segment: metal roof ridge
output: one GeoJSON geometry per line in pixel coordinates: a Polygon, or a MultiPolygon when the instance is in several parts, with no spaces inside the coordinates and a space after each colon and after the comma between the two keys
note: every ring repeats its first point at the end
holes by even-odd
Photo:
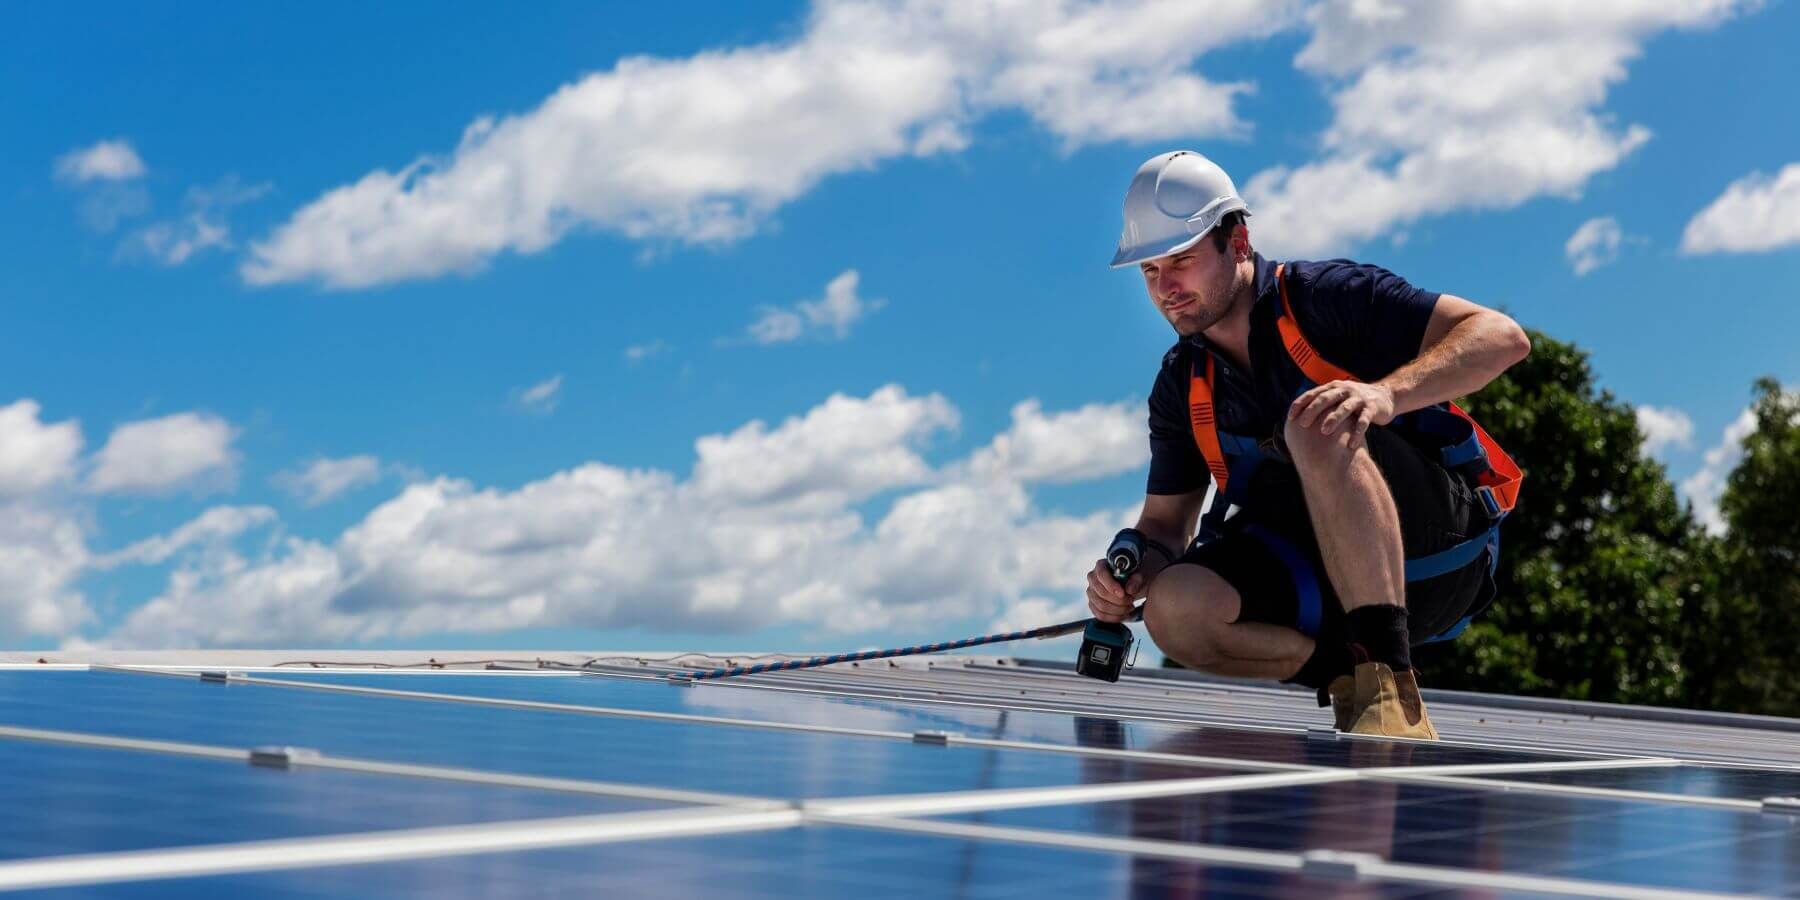
{"type": "MultiPolygon", "coordinates": [[[[1420,693],[1428,701],[1476,707],[1510,709],[1616,719],[1657,721],[1683,724],[1714,725],[1759,730],[1800,733],[1800,719],[1766,715],[1541,697],[1423,688],[1420,693]]],[[[1241,687],[1311,694],[1310,689],[1281,686],[1255,680],[1218,676],[1177,668],[1148,668],[1130,672],[1127,677],[1177,681],[1231,688],[1241,687]]],[[[1073,664],[1049,660],[1015,659],[1009,663],[1023,669],[1045,669],[1073,672],[1073,664]]]]}

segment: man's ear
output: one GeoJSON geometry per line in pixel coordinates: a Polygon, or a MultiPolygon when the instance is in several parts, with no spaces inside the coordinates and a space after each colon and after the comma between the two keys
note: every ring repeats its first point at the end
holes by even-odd
{"type": "Polygon", "coordinates": [[[1240,224],[1234,228],[1231,243],[1234,261],[1240,263],[1249,259],[1252,252],[1247,226],[1240,224]]]}

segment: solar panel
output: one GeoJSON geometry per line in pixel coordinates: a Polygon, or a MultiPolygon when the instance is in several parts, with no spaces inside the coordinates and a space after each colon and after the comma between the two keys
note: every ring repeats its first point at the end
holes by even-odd
{"type": "Polygon", "coordinates": [[[375,773],[313,769],[295,773],[302,777],[273,777],[243,762],[15,740],[0,742],[0,796],[5,796],[8,815],[0,818],[0,859],[345,833],[362,830],[411,827],[420,823],[467,824],[672,807],[668,803],[467,783],[438,783],[423,791],[410,779],[375,773]]]}
{"type": "Polygon", "coordinates": [[[400,672],[193,667],[0,670],[0,787],[12,801],[0,834],[0,889],[36,888],[52,896],[182,897],[208,893],[265,897],[665,895],[783,896],[1312,896],[1350,891],[1369,896],[1513,895],[1674,896],[1701,892],[1800,893],[1800,801],[1800,723],[1463,696],[1430,699],[1445,740],[1434,744],[1336,735],[1304,693],[1191,676],[1139,671],[1110,686],[1055,669],[981,657],[778,673],[681,686],[668,679],[682,664],[608,660],[581,673],[566,666],[545,669],[400,672]]]}

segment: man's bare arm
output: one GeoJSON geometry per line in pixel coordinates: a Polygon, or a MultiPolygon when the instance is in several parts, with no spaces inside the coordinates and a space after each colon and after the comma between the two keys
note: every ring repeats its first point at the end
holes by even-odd
{"type": "Polygon", "coordinates": [[[1442,294],[1435,305],[1417,357],[1375,383],[1336,381],[1315,387],[1298,397],[1290,407],[1289,419],[1301,427],[1318,427],[1325,436],[1341,430],[1350,435],[1351,446],[1358,445],[1370,425],[1388,425],[1396,416],[1475,392],[1530,353],[1529,337],[1510,317],[1453,295],[1442,294]]]}
{"type": "Polygon", "coordinates": [[[1178,495],[1165,495],[1147,494],[1136,528],[1147,536],[1167,546],[1173,553],[1180,554],[1193,534],[1204,503],[1206,491],[1202,490],[1178,495]]]}
{"type": "Polygon", "coordinates": [[[1482,388],[1531,352],[1529,337],[1509,316],[1453,295],[1442,294],[1435,305],[1417,358],[1375,383],[1391,392],[1395,416],[1472,393],[1482,388]]]}

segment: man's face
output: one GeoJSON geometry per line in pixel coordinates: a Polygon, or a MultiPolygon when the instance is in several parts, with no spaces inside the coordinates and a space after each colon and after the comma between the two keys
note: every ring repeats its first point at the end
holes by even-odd
{"type": "Polygon", "coordinates": [[[1209,235],[1187,249],[1139,264],[1152,302],[1179,334],[1184,337],[1202,332],[1224,317],[1231,308],[1235,295],[1237,265],[1233,262],[1233,246],[1220,252],[1209,235]]]}

